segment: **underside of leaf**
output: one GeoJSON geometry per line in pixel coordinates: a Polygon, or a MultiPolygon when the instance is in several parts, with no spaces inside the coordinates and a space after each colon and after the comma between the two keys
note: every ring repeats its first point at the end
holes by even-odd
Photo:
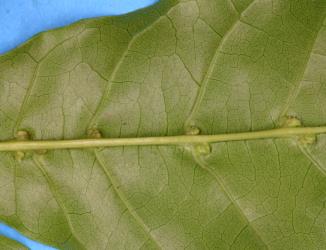
{"type": "MultiPolygon", "coordinates": [[[[306,127],[320,127],[326,125],[326,5],[324,0],[203,0],[191,1],[163,0],[156,5],[126,16],[84,20],[68,27],[40,34],[19,48],[0,57],[0,141],[14,140],[18,131],[26,131],[32,140],[70,140],[91,138],[133,138],[179,136],[189,134],[189,128],[198,128],[193,134],[208,135],[263,131],[283,127],[285,118],[296,118],[306,127]]],[[[322,249],[326,249],[326,136],[322,134],[312,138],[308,135],[303,138],[272,138],[218,142],[209,144],[126,146],[104,148],[68,149],[23,152],[17,159],[17,152],[0,152],[0,219],[31,238],[62,249],[322,249]]],[[[0,247],[8,245],[15,249],[14,244],[0,237],[0,247]]]]}

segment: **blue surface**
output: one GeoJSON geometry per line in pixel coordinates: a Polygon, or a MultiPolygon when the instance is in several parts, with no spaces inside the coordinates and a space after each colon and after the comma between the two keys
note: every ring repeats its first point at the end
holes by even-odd
{"type": "Polygon", "coordinates": [[[42,31],[67,25],[80,19],[100,16],[117,15],[124,14],[151,5],[159,0],[0,0],[0,55],[16,47],[30,38],[34,35],[42,31]]]}
{"type": "MultiPolygon", "coordinates": [[[[22,43],[26,41],[34,35],[42,31],[67,25],[80,19],[100,16],[117,15],[124,14],[151,5],[159,0],[70,0],[0,0],[0,55],[18,46],[22,43]]],[[[19,242],[32,250],[55,250],[55,248],[43,245],[24,236],[17,231],[4,224],[0,223],[0,235],[10,238],[19,242]]]]}
{"type": "Polygon", "coordinates": [[[22,235],[22,234],[8,226],[0,223],[0,235],[2,235],[8,238],[15,240],[19,242],[27,247],[32,250],[58,250],[55,248],[49,247],[32,240],[22,235]]]}

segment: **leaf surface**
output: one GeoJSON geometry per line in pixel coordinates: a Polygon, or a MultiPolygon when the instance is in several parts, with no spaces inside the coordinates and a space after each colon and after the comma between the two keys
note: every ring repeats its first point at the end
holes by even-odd
{"type": "MultiPolygon", "coordinates": [[[[325,1],[200,0],[194,1],[176,1],[162,0],[158,5],[126,16],[85,20],[68,27],[40,34],[24,45],[0,58],[0,140],[12,140],[18,130],[27,130],[36,140],[85,138],[89,129],[98,129],[104,137],[133,137],[183,135],[189,126],[197,126],[203,134],[239,132],[276,128],[284,116],[297,116],[305,126],[321,126],[326,124],[326,42],[325,1]]],[[[183,146],[141,146],[78,150],[55,150],[27,153],[21,161],[17,160],[14,153],[0,152],[0,219],[32,238],[63,249],[326,249],[325,221],[326,217],[326,136],[319,135],[316,143],[306,146],[293,139],[275,139],[214,143],[208,155],[199,155],[183,146]]]]}
{"type": "Polygon", "coordinates": [[[1,249],[12,250],[25,250],[28,249],[18,243],[14,241],[9,239],[2,236],[0,236],[0,247],[1,249]]]}

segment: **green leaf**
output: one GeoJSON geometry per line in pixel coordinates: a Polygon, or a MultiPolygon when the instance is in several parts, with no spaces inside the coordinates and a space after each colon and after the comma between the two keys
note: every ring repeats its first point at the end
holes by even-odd
{"type": "Polygon", "coordinates": [[[27,248],[14,241],[13,241],[2,236],[0,236],[0,249],[13,250],[26,250],[27,248]]]}
{"type": "MultiPolygon", "coordinates": [[[[216,0],[176,1],[162,0],[158,5],[126,16],[85,20],[68,27],[40,34],[24,45],[0,58],[0,140],[13,140],[18,131],[28,131],[32,140],[81,139],[89,136],[113,138],[127,138],[183,135],[187,133],[207,135],[233,133],[274,129],[286,124],[299,124],[290,119],[299,119],[304,126],[322,126],[326,124],[326,5],[324,0],[309,1],[274,0],[216,0]],[[286,116],[291,120],[283,123],[286,116]]],[[[132,146],[0,153],[0,219],[31,238],[62,249],[326,249],[326,153],[326,136],[322,134],[317,137],[269,138],[257,140],[240,140],[207,144],[132,146]]]]}

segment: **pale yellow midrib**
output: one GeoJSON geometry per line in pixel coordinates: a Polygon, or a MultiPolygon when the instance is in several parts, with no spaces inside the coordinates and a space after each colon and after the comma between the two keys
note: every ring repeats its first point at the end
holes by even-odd
{"type": "Polygon", "coordinates": [[[280,128],[265,130],[248,132],[207,135],[181,135],[173,136],[151,137],[123,138],[110,138],[88,139],[58,140],[39,140],[17,141],[4,141],[0,142],[0,151],[21,151],[30,150],[53,149],[63,149],[105,147],[126,146],[158,145],[176,145],[189,144],[212,143],[232,141],[253,140],[258,139],[281,138],[297,137],[298,136],[323,134],[326,133],[326,126],[320,127],[302,127],[280,128]]]}

